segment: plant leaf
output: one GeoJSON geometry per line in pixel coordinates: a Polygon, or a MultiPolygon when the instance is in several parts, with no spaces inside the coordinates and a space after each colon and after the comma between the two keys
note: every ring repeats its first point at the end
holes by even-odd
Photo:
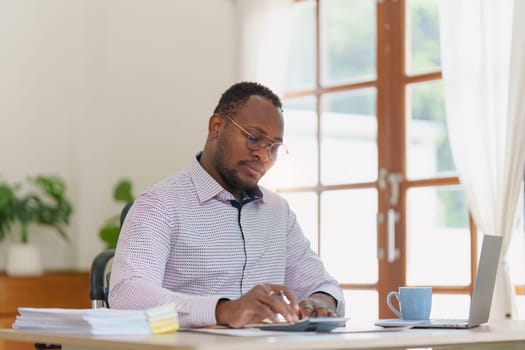
{"type": "Polygon", "coordinates": [[[101,228],[99,232],[99,235],[102,240],[106,243],[106,248],[109,249],[115,249],[118,239],[120,228],[118,224],[118,223],[115,225],[106,225],[101,228]]]}
{"type": "Polygon", "coordinates": [[[54,224],[50,226],[52,226],[56,229],[59,234],[65,241],[69,242],[69,237],[66,232],[61,226],[57,224],[54,224]]]}
{"type": "Polygon", "coordinates": [[[62,200],[65,193],[65,184],[63,180],[58,177],[54,176],[44,176],[40,175],[33,180],[30,179],[30,181],[36,184],[42,191],[58,201],[62,200]]]}
{"type": "Polygon", "coordinates": [[[11,223],[15,220],[13,204],[14,204],[14,189],[5,183],[1,183],[0,186],[0,242],[4,239],[9,232],[11,227],[11,223]]]}
{"type": "Polygon", "coordinates": [[[133,200],[132,189],[131,181],[126,179],[119,181],[114,190],[114,199],[118,201],[129,202],[133,200]]]}
{"type": "Polygon", "coordinates": [[[0,210],[1,210],[8,205],[12,201],[14,197],[14,193],[12,189],[6,184],[0,184],[0,210]]]}
{"type": "Polygon", "coordinates": [[[67,225],[72,212],[72,205],[65,196],[65,183],[61,178],[54,176],[37,176],[35,179],[28,178],[28,181],[32,186],[20,194],[21,185],[17,183],[13,184],[4,183],[0,183],[0,241],[4,239],[9,232],[13,222],[18,221],[21,225],[21,242],[27,242],[28,236],[28,227],[31,223],[35,223],[49,226],[54,228],[61,237],[68,241],[68,237],[63,225],[67,225]]]}

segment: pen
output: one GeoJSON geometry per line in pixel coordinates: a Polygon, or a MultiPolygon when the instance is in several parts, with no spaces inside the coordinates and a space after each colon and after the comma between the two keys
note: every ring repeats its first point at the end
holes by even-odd
{"type": "Polygon", "coordinates": [[[283,300],[286,304],[290,304],[290,302],[286,295],[285,294],[283,290],[279,290],[278,292],[278,296],[283,299],[283,300]]]}

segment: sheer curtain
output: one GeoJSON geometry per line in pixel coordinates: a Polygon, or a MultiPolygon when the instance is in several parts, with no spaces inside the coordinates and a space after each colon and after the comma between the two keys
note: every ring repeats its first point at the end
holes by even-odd
{"type": "Polygon", "coordinates": [[[284,89],[288,51],[288,41],[290,29],[290,20],[289,15],[293,0],[235,0],[238,33],[239,51],[239,80],[257,81],[269,87],[281,97],[284,89]]]}
{"type": "Polygon", "coordinates": [[[441,0],[440,5],[440,25],[442,65],[447,120],[452,151],[457,169],[472,214],[477,226],[482,233],[504,236],[502,254],[491,315],[492,319],[513,318],[517,316],[514,291],[510,279],[507,257],[514,214],[524,173],[525,155],[525,99],[522,95],[525,89],[525,22],[519,16],[525,12],[525,1],[519,0],[496,1],[492,0],[463,1],[451,0],[441,0]]]}

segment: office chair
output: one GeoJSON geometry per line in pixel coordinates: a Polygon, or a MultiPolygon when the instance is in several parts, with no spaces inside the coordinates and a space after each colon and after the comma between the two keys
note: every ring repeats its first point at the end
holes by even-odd
{"type": "MultiPolygon", "coordinates": [[[[109,284],[112,261],[115,253],[115,249],[109,249],[97,254],[92,263],[90,273],[90,298],[93,308],[109,308],[108,298],[109,288],[109,284]]],[[[126,204],[122,210],[120,217],[120,227],[121,227],[129,210],[134,202],[132,201],[126,204]]]]}
{"type": "Polygon", "coordinates": [[[90,297],[92,308],[109,308],[108,298],[109,286],[109,281],[112,262],[115,252],[114,248],[100,252],[94,259],[91,266],[90,275],[90,297]]]}

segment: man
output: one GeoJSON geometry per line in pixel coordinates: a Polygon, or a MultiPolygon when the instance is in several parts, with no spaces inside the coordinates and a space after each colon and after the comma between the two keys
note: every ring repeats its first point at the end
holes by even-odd
{"type": "Polygon", "coordinates": [[[180,172],[144,192],[136,201],[128,214],[119,238],[111,275],[109,301],[113,309],[144,309],[172,302],[177,305],[181,327],[196,327],[217,324],[239,327],[268,320],[277,322],[280,314],[290,323],[309,316],[335,316],[344,314],[344,299],[339,285],[325,270],[318,256],[310,249],[293,212],[282,197],[258,185],[258,181],[274,164],[282,144],[284,125],[280,100],[271,90],[257,83],[243,82],[231,86],[222,96],[208,123],[208,136],[203,150],[189,169],[180,172]]]}

